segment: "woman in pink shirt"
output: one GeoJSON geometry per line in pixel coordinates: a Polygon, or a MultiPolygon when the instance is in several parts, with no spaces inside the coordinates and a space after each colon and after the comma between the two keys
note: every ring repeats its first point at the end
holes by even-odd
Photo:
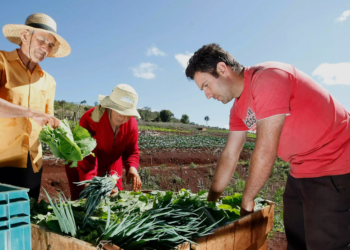
{"type": "MultiPolygon", "coordinates": [[[[139,158],[138,139],[138,126],[135,117],[141,118],[136,108],[138,96],[135,90],[130,86],[126,84],[119,84],[114,89],[110,96],[99,96],[100,105],[88,110],[81,118],[79,125],[87,129],[96,140],[97,145],[93,152],[95,156],[89,155],[79,162],[77,168],[71,168],[66,165],[66,172],[69,182],[72,200],[77,200],[82,189],[81,185],[78,187],[74,182],[92,179],[95,176],[103,176],[110,173],[112,174],[116,173],[121,177],[123,165],[126,171],[127,183],[132,180],[134,191],[139,191],[142,185],[140,177],[138,173],[139,158]]],[[[122,183],[122,179],[120,177],[116,185],[119,190],[123,190],[122,183]]],[[[112,193],[117,192],[114,189],[112,193]]]]}

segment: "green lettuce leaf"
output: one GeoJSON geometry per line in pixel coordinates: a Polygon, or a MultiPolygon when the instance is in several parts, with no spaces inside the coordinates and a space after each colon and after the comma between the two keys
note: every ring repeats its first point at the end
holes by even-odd
{"type": "Polygon", "coordinates": [[[82,160],[85,157],[92,154],[92,150],[96,147],[96,140],[92,138],[89,132],[84,128],[78,125],[72,131],[67,120],[63,120],[58,128],[54,129],[49,126],[45,125],[39,135],[39,140],[41,143],[45,143],[51,148],[51,152],[57,157],[61,159],[65,160],[64,164],[72,163],[70,167],[77,167],[77,162],[82,160]]]}

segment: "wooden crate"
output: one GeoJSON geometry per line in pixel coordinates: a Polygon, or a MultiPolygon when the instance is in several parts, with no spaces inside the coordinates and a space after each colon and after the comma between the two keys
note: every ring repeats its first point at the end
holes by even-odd
{"type": "Polygon", "coordinates": [[[268,206],[261,210],[249,215],[218,229],[213,234],[197,239],[197,245],[191,244],[191,249],[196,250],[207,250],[211,249],[226,250],[265,250],[267,247],[267,234],[272,230],[274,213],[274,203],[270,201],[268,206]]]}
{"type": "MultiPolygon", "coordinates": [[[[267,234],[272,230],[274,213],[274,203],[269,201],[269,205],[261,210],[249,215],[218,229],[212,234],[198,239],[196,244],[185,243],[177,247],[177,250],[265,250],[267,246],[267,234]]],[[[96,250],[96,247],[86,242],[70,237],[65,236],[55,233],[49,231],[36,225],[32,225],[32,250],[60,250],[64,249],[75,250],[96,250]]],[[[104,247],[108,250],[124,250],[114,245],[104,247]]]]}

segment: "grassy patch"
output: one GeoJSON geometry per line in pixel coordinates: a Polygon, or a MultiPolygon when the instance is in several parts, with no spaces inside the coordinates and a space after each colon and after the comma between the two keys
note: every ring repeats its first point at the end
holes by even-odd
{"type": "Polygon", "coordinates": [[[154,131],[171,132],[182,132],[189,133],[192,131],[186,130],[174,129],[166,128],[151,126],[147,126],[139,125],[138,128],[140,130],[150,130],[154,131]]]}
{"type": "Polygon", "coordinates": [[[247,133],[247,138],[256,138],[256,134],[251,133],[247,133]]]}
{"type": "Polygon", "coordinates": [[[229,130],[227,130],[221,129],[223,130],[215,129],[206,129],[207,132],[211,132],[222,133],[227,133],[225,134],[229,133],[229,130]]]}
{"type": "Polygon", "coordinates": [[[155,176],[151,175],[151,173],[149,169],[139,167],[138,172],[140,176],[142,183],[142,189],[145,190],[158,190],[159,188],[160,183],[162,180],[162,176],[155,176]]]}

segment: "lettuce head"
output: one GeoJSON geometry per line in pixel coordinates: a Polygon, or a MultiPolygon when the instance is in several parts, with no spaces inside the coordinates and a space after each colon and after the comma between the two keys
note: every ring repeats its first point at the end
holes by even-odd
{"type": "Polygon", "coordinates": [[[78,125],[72,130],[70,128],[67,120],[63,120],[58,128],[54,129],[50,126],[45,125],[39,135],[39,140],[41,143],[45,143],[50,147],[53,154],[54,155],[59,158],[65,160],[64,164],[72,163],[70,167],[77,167],[77,162],[81,160],[88,155],[93,154],[92,151],[96,146],[96,140],[92,138],[89,132],[84,128],[78,125]]]}

